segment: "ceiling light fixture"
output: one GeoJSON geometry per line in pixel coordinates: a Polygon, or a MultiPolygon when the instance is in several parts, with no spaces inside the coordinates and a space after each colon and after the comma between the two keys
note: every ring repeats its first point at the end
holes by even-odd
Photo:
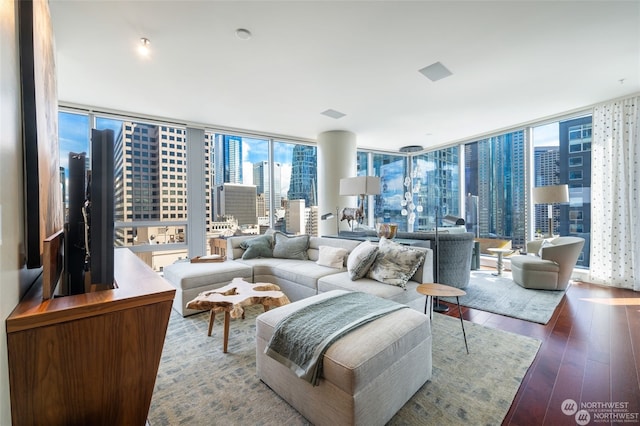
{"type": "Polygon", "coordinates": [[[419,145],[408,145],[400,148],[399,151],[403,153],[409,153],[418,152],[424,150],[423,146],[419,145]]]}
{"type": "Polygon", "coordinates": [[[249,40],[252,36],[251,32],[249,30],[241,28],[237,29],[236,29],[235,33],[238,38],[242,40],[249,40]]]}
{"type": "Polygon", "coordinates": [[[144,37],[140,39],[140,44],[138,48],[138,52],[143,56],[148,56],[150,52],[150,40],[144,37]]]}

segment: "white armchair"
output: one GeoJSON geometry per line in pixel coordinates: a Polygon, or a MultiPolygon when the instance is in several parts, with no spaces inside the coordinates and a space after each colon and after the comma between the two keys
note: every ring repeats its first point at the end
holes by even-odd
{"type": "Polygon", "coordinates": [[[525,288],[555,290],[565,290],[568,285],[571,275],[584,244],[585,240],[579,237],[560,237],[550,240],[540,240],[527,242],[527,252],[536,255],[523,255],[510,257],[513,281],[525,288]]]}

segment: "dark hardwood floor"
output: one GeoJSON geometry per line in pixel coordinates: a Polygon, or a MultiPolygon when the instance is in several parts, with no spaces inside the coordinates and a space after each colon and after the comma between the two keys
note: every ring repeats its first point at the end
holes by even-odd
{"type": "MultiPolygon", "coordinates": [[[[540,349],[520,388],[502,425],[575,425],[579,424],[602,425],[640,424],[640,292],[600,286],[586,283],[574,282],[569,288],[548,324],[543,325],[463,307],[462,314],[464,319],[489,327],[536,338],[542,341],[540,349]],[[576,420],[576,416],[563,414],[563,402],[569,399],[575,401],[579,409],[584,408],[589,412],[589,417],[576,420]],[[617,406],[617,415],[624,413],[625,418],[612,419],[611,403],[617,406]]],[[[457,309],[450,309],[447,315],[459,317],[457,309]]]]}

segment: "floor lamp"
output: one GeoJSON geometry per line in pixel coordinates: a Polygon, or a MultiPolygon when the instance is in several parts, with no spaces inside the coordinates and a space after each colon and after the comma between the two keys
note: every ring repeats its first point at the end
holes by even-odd
{"type": "Polygon", "coordinates": [[[560,185],[554,185],[538,187],[534,187],[532,193],[532,197],[534,204],[548,204],[548,237],[552,238],[554,234],[553,208],[553,204],[560,203],[566,203],[569,201],[568,186],[569,185],[564,184],[560,185]]]}
{"type": "MultiPolygon", "coordinates": [[[[375,195],[380,194],[381,190],[380,178],[375,176],[357,176],[340,179],[340,196],[346,196],[359,195],[360,201],[357,210],[359,210],[364,218],[364,204],[365,196],[370,195],[375,195]]],[[[355,215],[353,219],[357,219],[355,215]]],[[[353,223],[352,225],[352,232],[353,230],[353,223]]]]}
{"type": "MultiPolygon", "coordinates": [[[[433,186],[432,188],[436,195],[431,199],[435,199],[436,204],[435,209],[435,255],[436,265],[434,273],[434,282],[439,283],[440,276],[439,271],[440,258],[439,251],[439,232],[438,228],[439,222],[441,205],[440,204],[440,191],[438,186],[433,186]]],[[[441,313],[448,312],[449,308],[447,305],[441,304],[439,302],[439,298],[435,297],[435,302],[433,306],[433,311],[441,313]]]]}

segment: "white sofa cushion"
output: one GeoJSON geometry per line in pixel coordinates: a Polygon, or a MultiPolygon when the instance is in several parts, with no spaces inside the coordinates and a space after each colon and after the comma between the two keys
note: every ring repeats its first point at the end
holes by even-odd
{"type": "Polygon", "coordinates": [[[316,262],[319,265],[339,269],[343,267],[345,258],[348,254],[348,252],[345,248],[326,246],[319,246],[319,256],[316,262]]]}

